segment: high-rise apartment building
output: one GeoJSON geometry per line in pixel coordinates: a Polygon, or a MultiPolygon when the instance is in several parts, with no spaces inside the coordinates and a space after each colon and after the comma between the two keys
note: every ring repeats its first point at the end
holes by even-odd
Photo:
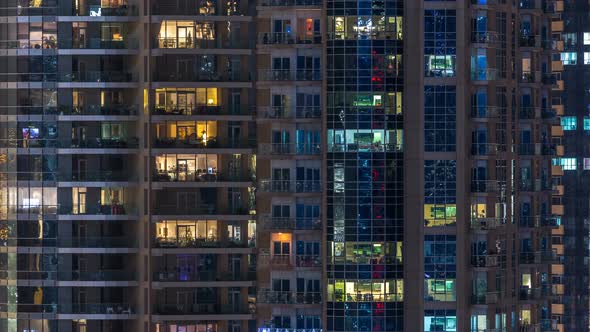
{"type": "Polygon", "coordinates": [[[562,175],[570,164],[564,156],[561,95],[564,52],[564,2],[556,0],[169,0],[2,0],[0,8],[0,332],[292,332],[351,331],[542,332],[566,331],[563,229],[562,175]]]}
{"type": "Polygon", "coordinates": [[[561,125],[563,129],[563,144],[565,148],[564,155],[555,159],[553,164],[562,165],[563,171],[562,182],[565,189],[563,204],[565,208],[563,222],[565,229],[564,241],[565,247],[565,275],[564,279],[565,291],[564,297],[565,309],[564,322],[566,331],[589,331],[589,280],[590,272],[588,262],[590,254],[588,244],[590,227],[590,190],[588,186],[590,179],[587,170],[590,170],[590,150],[588,150],[590,127],[590,98],[588,80],[590,73],[590,24],[588,20],[588,12],[590,8],[588,1],[565,1],[563,14],[564,27],[561,33],[559,50],[564,67],[563,73],[564,89],[562,98],[561,117],[561,125]]]}

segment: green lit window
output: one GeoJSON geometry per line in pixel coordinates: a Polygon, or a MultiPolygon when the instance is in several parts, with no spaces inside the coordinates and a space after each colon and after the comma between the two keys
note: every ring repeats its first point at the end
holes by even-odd
{"type": "Polygon", "coordinates": [[[561,118],[561,125],[563,128],[563,130],[575,130],[576,128],[576,117],[572,116],[565,116],[561,118]]]}
{"type": "Polygon", "coordinates": [[[586,116],[583,119],[583,129],[586,131],[590,131],[590,117],[586,116]]]}

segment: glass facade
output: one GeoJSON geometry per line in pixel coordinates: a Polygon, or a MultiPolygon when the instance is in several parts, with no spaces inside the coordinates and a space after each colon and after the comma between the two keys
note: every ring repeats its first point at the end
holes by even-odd
{"type": "Polygon", "coordinates": [[[403,267],[401,256],[403,237],[403,155],[402,96],[403,88],[402,55],[402,31],[403,1],[387,1],[366,6],[362,3],[334,0],[327,3],[328,28],[327,53],[327,160],[326,214],[327,218],[327,284],[328,290],[326,327],[328,331],[403,331],[403,267]]]}

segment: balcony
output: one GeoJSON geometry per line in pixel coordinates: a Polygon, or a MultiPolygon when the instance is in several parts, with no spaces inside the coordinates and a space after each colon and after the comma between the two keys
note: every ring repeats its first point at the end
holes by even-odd
{"type": "Polygon", "coordinates": [[[320,33],[314,33],[310,34],[302,33],[280,32],[260,32],[258,35],[258,43],[264,45],[310,45],[312,44],[321,45],[322,41],[320,33]]]}
{"type": "Polygon", "coordinates": [[[61,116],[137,116],[138,114],[139,105],[133,104],[121,104],[117,105],[90,105],[78,106],[60,105],[56,112],[61,116]]]}
{"type": "Polygon", "coordinates": [[[110,315],[108,316],[115,315],[122,319],[132,319],[136,312],[134,306],[126,303],[82,303],[60,304],[22,304],[0,304],[0,312],[11,312],[28,313],[49,314],[72,315],[78,315],[82,314],[87,315],[110,315]]]}
{"type": "Polygon", "coordinates": [[[255,148],[254,142],[246,138],[239,140],[238,139],[232,140],[219,140],[215,137],[198,137],[194,134],[185,139],[165,138],[155,138],[153,145],[154,148],[186,149],[251,149],[255,148]]]}
{"type": "Polygon", "coordinates": [[[541,72],[539,71],[522,71],[519,81],[522,83],[533,83],[540,82],[542,77],[541,72]]]}
{"type": "Polygon", "coordinates": [[[543,9],[543,8],[541,0],[519,0],[518,4],[520,9],[531,10],[539,10],[543,9]]]}
{"type": "Polygon", "coordinates": [[[473,31],[471,34],[471,42],[477,44],[496,44],[500,41],[498,33],[494,31],[473,31]]]}
{"type": "Polygon", "coordinates": [[[299,106],[295,107],[295,113],[290,107],[280,106],[267,106],[265,107],[258,107],[259,112],[258,116],[267,119],[321,119],[321,106],[299,106]]]}
{"type": "Polygon", "coordinates": [[[539,117],[540,115],[540,108],[529,106],[520,106],[518,110],[518,116],[519,120],[531,120],[539,117]]]}
{"type": "Polygon", "coordinates": [[[137,174],[132,174],[131,172],[119,171],[114,171],[106,170],[102,172],[94,172],[80,171],[67,174],[63,172],[59,172],[57,175],[57,180],[60,182],[133,182],[137,181],[137,174]]]}
{"type": "Polygon", "coordinates": [[[66,272],[50,271],[0,271],[0,278],[4,280],[33,280],[68,281],[89,281],[94,282],[117,281],[124,281],[129,282],[138,280],[135,271],[115,270],[104,270],[96,271],[92,272],[88,271],[76,271],[74,270],[66,272]]]}
{"type": "Polygon", "coordinates": [[[286,6],[291,7],[295,6],[298,7],[304,7],[313,6],[315,7],[322,6],[322,0],[259,0],[258,3],[259,6],[280,7],[286,6]]]}
{"type": "Polygon", "coordinates": [[[321,143],[314,144],[308,143],[262,143],[258,145],[258,154],[263,155],[320,155],[322,151],[321,150],[321,143]]]}
{"type": "Polygon", "coordinates": [[[221,38],[211,39],[207,39],[192,37],[158,37],[154,39],[153,46],[156,49],[249,49],[248,40],[244,39],[240,40],[229,40],[221,38]]]}
{"type": "Polygon", "coordinates": [[[155,69],[154,72],[154,76],[153,80],[157,82],[240,82],[251,81],[251,76],[243,74],[237,71],[221,70],[193,71],[173,72],[155,69]]]}
{"type": "Polygon", "coordinates": [[[295,255],[295,266],[299,268],[321,268],[322,264],[321,260],[321,256],[317,255],[295,255]]]}
{"type": "Polygon", "coordinates": [[[136,50],[140,47],[137,38],[131,38],[126,36],[118,40],[106,40],[102,38],[80,38],[76,39],[68,38],[60,38],[58,41],[58,49],[83,49],[94,50],[98,49],[113,50],[136,50]]]}
{"type": "Polygon", "coordinates": [[[537,288],[525,287],[521,286],[519,291],[519,295],[518,297],[520,301],[531,301],[538,300],[542,299],[547,296],[550,295],[550,289],[548,286],[537,288]]]}
{"type": "MultiPolygon", "coordinates": [[[[499,298],[500,292],[487,292],[483,294],[473,294],[471,297],[471,303],[477,305],[484,305],[493,304],[497,303],[499,298]]],[[[488,332],[488,330],[485,331],[488,332]]]]}
{"type": "Polygon", "coordinates": [[[322,228],[321,219],[320,217],[316,218],[297,218],[273,217],[268,215],[264,215],[259,217],[259,226],[263,229],[271,231],[278,230],[319,230],[322,228]]]}
{"type": "Polygon", "coordinates": [[[258,79],[262,81],[317,81],[321,80],[321,70],[309,70],[305,69],[291,70],[263,70],[258,71],[258,79]]]}
{"type": "Polygon", "coordinates": [[[471,180],[471,192],[476,193],[500,193],[501,191],[505,191],[506,184],[496,180],[471,180]]]}
{"type": "Polygon", "coordinates": [[[306,292],[284,291],[275,291],[267,289],[260,289],[258,293],[257,299],[258,303],[271,304],[322,304],[322,296],[321,292],[306,292]]]}
{"type": "Polygon", "coordinates": [[[500,226],[506,224],[506,218],[483,217],[477,217],[479,218],[472,217],[471,220],[471,229],[478,230],[490,230],[495,229],[500,226]]]}
{"type": "Polygon", "coordinates": [[[34,50],[32,49],[40,50],[44,50],[57,49],[57,42],[54,36],[50,39],[46,38],[41,40],[29,39],[24,39],[10,40],[6,39],[0,40],[0,49],[6,50],[9,49],[27,49],[34,50]]]}
{"type": "Polygon", "coordinates": [[[519,254],[519,264],[548,264],[558,262],[560,261],[562,257],[558,256],[554,251],[550,250],[546,250],[542,251],[534,251],[536,252],[528,251],[521,251],[519,254]]]}
{"type": "Polygon", "coordinates": [[[88,16],[93,17],[116,16],[138,16],[138,9],[135,5],[131,5],[127,4],[127,1],[116,1],[120,3],[119,5],[106,6],[96,5],[92,5],[82,6],[78,8],[74,8],[71,13],[74,16],[88,16]]]}
{"type": "MultiPolygon", "coordinates": [[[[17,16],[56,16],[58,11],[58,6],[22,6],[18,6],[10,7],[6,6],[0,7],[0,16],[4,17],[17,16]]],[[[3,3],[4,6],[8,3],[3,3]]]]}
{"type": "Polygon", "coordinates": [[[308,180],[260,180],[260,190],[264,192],[275,193],[320,193],[322,190],[320,181],[308,180]]]}
{"type": "Polygon", "coordinates": [[[219,172],[210,172],[205,169],[200,169],[196,170],[182,172],[174,170],[170,171],[156,170],[152,179],[154,182],[167,183],[189,183],[192,187],[196,182],[205,183],[224,183],[247,182],[251,182],[255,180],[251,173],[245,173],[240,172],[224,174],[219,172]]]}
{"type": "Polygon", "coordinates": [[[500,152],[504,152],[505,150],[505,145],[493,143],[472,143],[471,154],[474,156],[492,156],[496,155],[500,152]]]}
{"type": "Polygon", "coordinates": [[[527,47],[540,48],[542,45],[542,40],[541,36],[537,35],[531,35],[526,33],[520,32],[519,41],[519,46],[522,47],[527,47]]]}
{"type": "Polygon", "coordinates": [[[494,268],[499,266],[500,264],[501,259],[500,255],[489,253],[491,254],[475,255],[471,255],[471,265],[476,268],[494,268]]]}
{"type": "Polygon", "coordinates": [[[484,69],[472,69],[471,72],[471,80],[474,81],[486,81],[497,80],[498,78],[498,70],[494,68],[488,68],[484,69]]]}
{"type": "MultiPolygon", "coordinates": [[[[137,244],[132,237],[108,237],[80,237],[68,238],[64,237],[58,238],[19,238],[8,238],[0,241],[4,246],[13,247],[54,247],[64,249],[72,249],[76,248],[89,249],[102,249],[100,251],[118,249],[137,249],[137,244]]],[[[68,252],[73,251],[77,251],[75,250],[68,250],[68,252]]]]}
{"type": "MultiPolygon", "coordinates": [[[[471,117],[474,119],[482,119],[480,120],[488,119],[492,119],[499,118],[501,113],[499,108],[495,106],[472,106],[471,113],[471,117]]],[[[505,114],[505,110],[503,110],[504,112],[505,114]]]]}
{"type": "Polygon", "coordinates": [[[94,204],[81,204],[77,206],[73,206],[64,204],[58,205],[44,205],[40,206],[22,205],[9,205],[7,211],[9,214],[30,215],[35,218],[39,215],[62,215],[63,217],[71,215],[72,216],[87,216],[91,215],[104,216],[112,216],[135,215],[136,212],[133,206],[120,204],[104,204],[100,205],[94,204]]]}
{"type": "Polygon", "coordinates": [[[196,216],[215,215],[233,215],[250,216],[250,209],[245,206],[219,207],[212,203],[201,202],[192,206],[184,206],[159,204],[154,208],[153,215],[168,215],[172,216],[177,215],[192,215],[196,216]]]}
{"type": "Polygon", "coordinates": [[[519,216],[518,218],[519,222],[518,223],[519,227],[526,228],[551,227],[555,227],[559,226],[559,219],[548,216],[519,216]]]}
{"type": "Polygon", "coordinates": [[[356,142],[358,143],[338,144],[328,143],[328,152],[336,153],[339,152],[396,152],[403,152],[403,144],[388,143],[384,144],[380,143],[360,143],[356,142]]]}
{"type": "Polygon", "coordinates": [[[157,15],[168,16],[172,15],[191,16],[248,16],[248,1],[238,2],[240,3],[217,1],[204,2],[197,0],[187,0],[180,2],[169,2],[156,0],[152,0],[152,10],[151,15],[157,15]]]}
{"type": "Polygon", "coordinates": [[[320,328],[302,328],[304,329],[298,328],[281,328],[263,327],[259,327],[256,332],[323,332],[324,330],[320,328]]]}
{"type": "Polygon", "coordinates": [[[256,281],[256,273],[254,272],[244,273],[246,274],[239,273],[225,272],[221,273],[216,271],[209,271],[187,272],[183,272],[163,270],[164,271],[153,272],[153,282],[198,282],[221,281],[256,281]]]}
{"type": "Polygon", "coordinates": [[[250,116],[254,114],[254,108],[249,106],[222,106],[200,105],[196,106],[188,105],[183,106],[175,105],[156,105],[152,111],[152,115],[157,116],[211,116],[215,117],[220,116],[250,116]]]}
{"type": "Polygon", "coordinates": [[[139,139],[135,137],[121,137],[119,138],[102,138],[80,139],[73,139],[69,142],[65,141],[60,141],[60,148],[81,149],[137,149],[139,146],[139,139]]]}
{"type": "Polygon", "coordinates": [[[249,248],[251,244],[247,241],[233,241],[235,240],[222,241],[215,237],[202,238],[190,237],[179,237],[159,237],[155,239],[154,247],[163,249],[170,248],[249,248]]]}
{"type": "Polygon", "coordinates": [[[60,73],[60,82],[82,82],[105,83],[124,83],[137,82],[137,78],[133,72],[117,71],[106,70],[104,71],[86,71],[82,72],[60,73]]]}
{"type": "Polygon", "coordinates": [[[518,145],[518,154],[525,156],[546,155],[550,155],[550,156],[555,154],[555,146],[550,144],[540,143],[523,143],[518,145]]]}
{"type": "Polygon", "coordinates": [[[153,313],[155,315],[173,315],[175,316],[198,315],[250,315],[256,313],[255,306],[236,304],[218,304],[217,299],[199,299],[199,303],[187,304],[170,303],[156,304],[153,313]]]}

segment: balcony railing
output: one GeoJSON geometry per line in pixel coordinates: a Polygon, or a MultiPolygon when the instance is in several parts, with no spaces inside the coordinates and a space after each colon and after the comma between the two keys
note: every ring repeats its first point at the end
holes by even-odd
{"type": "Polygon", "coordinates": [[[181,237],[159,237],[155,239],[155,246],[158,248],[248,248],[250,244],[246,241],[222,241],[216,238],[203,238],[181,237]]]}
{"type": "Polygon", "coordinates": [[[138,105],[126,104],[122,104],[120,105],[95,105],[73,106],[59,105],[57,112],[61,115],[78,115],[101,116],[130,116],[137,115],[139,107],[138,105]]]}
{"type": "Polygon", "coordinates": [[[241,106],[220,106],[200,105],[196,106],[188,105],[185,106],[171,105],[166,106],[162,105],[156,105],[152,113],[154,115],[177,115],[181,116],[194,115],[208,115],[212,116],[231,115],[253,115],[255,112],[255,108],[247,105],[241,106]]]}
{"type": "MultiPolygon", "coordinates": [[[[58,6],[43,6],[39,7],[35,6],[18,6],[16,7],[4,6],[0,8],[0,17],[21,16],[53,16],[57,15],[58,10],[58,6]]],[[[2,3],[6,5],[6,2],[2,3]]]]}
{"type": "MultiPolygon", "coordinates": [[[[477,294],[472,294],[471,298],[471,302],[472,304],[481,305],[493,304],[497,303],[500,293],[501,292],[485,292],[487,293],[477,294]]],[[[485,332],[491,332],[489,331],[485,330],[487,331],[485,332]]]]}
{"type": "Polygon", "coordinates": [[[199,299],[199,303],[187,304],[176,304],[172,303],[168,304],[156,304],[154,310],[154,314],[159,315],[224,315],[231,314],[238,315],[251,314],[256,313],[255,306],[236,304],[217,304],[217,299],[212,298],[210,299],[199,299]]]}
{"type": "Polygon", "coordinates": [[[131,5],[125,4],[126,5],[114,6],[109,6],[93,5],[83,6],[77,9],[74,8],[72,11],[72,15],[77,16],[89,16],[93,17],[108,16],[137,16],[139,12],[137,7],[135,5],[131,5]]]}
{"type": "Polygon", "coordinates": [[[518,153],[520,155],[531,155],[529,156],[538,155],[555,155],[555,146],[551,144],[541,143],[522,143],[517,145],[518,153]]]}
{"type": "Polygon", "coordinates": [[[264,155],[270,154],[271,155],[320,155],[322,151],[321,150],[321,143],[314,144],[308,143],[262,143],[258,145],[258,153],[264,155]]]}
{"type": "Polygon", "coordinates": [[[233,174],[225,174],[217,172],[215,173],[210,173],[205,170],[197,170],[182,172],[160,170],[156,170],[153,176],[153,181],[158,182],[249,182],[254,181],[254,177],[249,173],[243,172],[237,172],[233,174]]]}
{"type": "Polygon", "coordinates": [[[58,47],[61,49],[123,49],[127,50],[138,49],[139,45],[137,38],[131,38],[126,36],[120,40],[107,40],[100,38],[80,38],[76,39],[68,38],[60,38],[58,42],[58,47]]]}
{"type": "Polygon", "coordinates": [[[542,46],[542,40],[541,36],[536,35],[532,35],[521,32],[519,38],[519,46],[524,47],[537,47],[537,48],[542,46]]]}
{"type": "Polygon", "coordinates": [[[249,48],[248,41],[244,39],[240,40],[229,40],[222,38],[208,40],[206,39],[191,37],[159,37],[154,40],[154,48],[163,49],[244,49],[249,48]]]}
{"type": "Polygon", "coordinates": [[[296,267],[309,268],[318,268],[322,266],[321,257],[322,256],[316,255],[295,255],[295,257],[296,267]]]}
{"type": "Polygon", "coordinates": [[[500,115],[500,110],[498,107],[494,106],[472,106],[471,110],[471,114],[472,118],[477,119],[485,119],[498,118],[500,115]]]}
{"type": "Polygon", "coordinates": [[[258,332],[323,332],[324,330],[320,328],[279,328],[263,327],[259,327],[257,331],[258,332]]]}
{"type": "Polygon", "coordinates": [[[139,144],[139,139],[135,137],[122,137],[120,138],[102,138],[80,139],[73,139],[69,142],[64,141],[59,144],[61,148],[92,148],[111,149],[115,148],[126,149],[134,149],[138,148],[139,144]]]}
{"type": "Polygon", "coordinates": [[[290,32],[260,32],[258,35],[258,43],[266,45],[282,45],[305,44],[318,44],[318,45],[322,43],[321,37],[321,33],[303,34],[294,33],[290,32]]]}
{"type": "Polygon", "coordinates": [[[471,227],[472,229],[481,230],[489,230],[494,229],[504,224],[506,224],[506,218],[484,217],[472,217],[471,220],[471,227]]]}
{"type": "Polygon", "coordinates": [[[495,180],[471,180],[471,191],[478,193],[500,193],[500,191],[505,190],[505,184],[499,181],[495,180]]]}
{"type": "Polygon", "coordinates": [[[85,71],[81,72],[61,73],[60,76],[60,82],[86,82],[109,83],[122,83],[137,82],[137,77],[131,72],[106,70],[102,71],[85,71]]]}
{"type": "Polygon", "coordinates": [[[223,272],[222,273],[215,271],[181,272],[164,270],[153,273],[153,281],[162,282],[184,282],[207,281],[252,281],[256,280],[256,272],[242,273],[223,272]]]}
{"type": "Polygon", "coordinates": [[[487,254],[485,255],[471,255],[471,264],[473,267],[482,268],[498,267],[500,263],[500,259],[501,259],[500,255],[494,254],[487,254]]]}
{"type": "Polygon", "coordinates": [[[238,71],[218,70],[198,71],[200,72],[189,71],[177,72],[161,71],[155,70],[154,81],[165,82],[208,82],[237,81],[242,82],[251,80],[250,76],[241,73],[238,71]]]}
{"type": "Polygon", "coordinates": [[[328,143],[328,152],[391,152],[403,152],[403,145],[399,144],[395,144],[367,143],[356,143],[340,144],[336,144],[328,143]]]}
{"type": "Polygon", "coordinates": [[[162,138],[155,138],[153,145],[154,148],[183,148],[206,149],[252,149],[255,147],[254,142],[246,138],[239,140],[237,139],[233,140],[221,141],[214,137],[205,140],[201,137],[197,137],[194,135],[186,139],[162,138]]]}
{"type": "Polygon", "coordinates": [[[542,251],[521,251],[519,254],[519,264],[533,264],[552,263],[556,263],[562,260],[563,257],[557,255],[555,251],[551,250],[546,250],[542,251]]]}
{"type": "Polygon", "coordinates": [[[320,0],[259,0],[258,3],[261,6],[315,6],[322,6],[322,1],[320,0]]]}
{"type": "Polygon", "coordinates": [[[86,303],[42,304],[4,304],[0,304],[0,312],[40,313],[67,314],[118,315],[126,315],[130,316],[136,313],[134,306],[126,303],[86,303]]]}
{"type": "Polygon", "coordinates": [[[235,2],[203,2],[199,0],[186,0],[181,2],[154,1],[151,14],[154,15],[169,15],[212,16],[241,16],[248,15],[247,1],[237,3],[235,2]]]}
{"type": "Polygon", "coordinates": [[[527,228],[548,227],[555,227],[559,225],[559,219],[548,216],[518,216],[518,223],[519,227],[527,228]]]}
{"type": "Polygon", "coordinates": [[[524,301],[530,301],[534,300],[541,299],[551,294],[551,290],[548,285],[544,287],[535,288],[527,287],[520,287],[519,292],[519,300],[524,301]]]}
{"type": "Polygon", "coordinates": [[[259,227],[268,230],[317,230],[321,229],[321,218],[296,218],[274,217],[267,215],[259,217],[259,227]]]}
{"type": "Polygon", "coordinates": [[[290,107],[280,106],[263,106],[258,108],[259,112],[258,116],[270,119],[290,119],[294,118],[299,119],[312,119],[321,117],[321,106],[297,106],[294,113],[290,107]]]}
{"type": "Polygon", "coordinates": [[[33,247],[48,247],[71,248],[99,248],[104,249],[109,248],[137,248],[137,242],[131,237],[96,237],[48,238],[28,238],[20,237],[18,238],[11,238],[0,240],[0,243],[6,246],[33,247]]]}
{"type": "Polygon", "coordinates": [[[269,81],[317,81],[321,80],[321,70],[302,69],[294,70],[274,70],[259,70],[258,75],[258,80],[269,81]]]}
{"type": "Polygon", "coordinates": [[[211,203],[200,202],[192,206],[179,206],[175,204],[168,205],[164,204],[160,204],[155,207],[153,214],[156,215],[250,215],[250,210],[245,206],[223,207],[218,207],[211,203]]]}
{"type": "Polygon", "coordinates": [[[54,36],[53,38],[46,38],[38,40],[34,39],[24,39],[10,40],[6,39],[0,40],[0,49],[39,49],[37,50],[45,49],[43,50],[50,49],[57,49],[57,41],[54,36]]]}
{"type": "Polygon", "coordinates": [[[64,281],[135,281],[137,277],[136,273],[132,271],[118,270],[103,270],[91,272],[89,271],[76,271],[72,270],[67,272],[49,271],[0,271],[0,278],[4,280],[41,280],[64,281]]]}
{"type": "Polygon", "coordinates": [[[471,154],[475,156],[490,156],[495,155],[501,152],[505,151],[505,145],[494,143],[472,143],[471,154]]]}
{"type": "Polygon", "coordinates": [[[257,302],[261,303],[274,304],[318,304],[322,303],[322,296],[321,292],[307,292],[285,291],[275,291],[267,289],[261,289],[258,292],[257,302]]]}
{"type": "Polygon", "coordinates": [[[278,193],[282,192],[297,193],[319,193],[322,191],[321,184],[320,180],[315,181],[307,180],[263,180],[260,183],[260,190],[267,192],[273,192],[278,193]]]}
{"type": "Polygon", "coordinates": [[[471,40],[473,43],[490,44],[498,43],[499,41],[499,36],[497,32],[493,31],[473,31],[471,35],[471,40]]]}
{"type": "Polygon", "coordinates": [[[102,172],[73,171],[72,173],[68,174],[61,172],[57,173],[57,180],[67,182],[73,181],[74,182],[133,182],[137,180],[137,174],[133,174],[129,172],[121,171],[116,171],[106,170],[102,172]]]}
{"type": "Polygon", "coordinates": [[[59,205],[41,205],[37,206],[29,205],[9,205],[7,211],[10,214],[21,214],[44,215],[55,215],[59,214],[64,215],[127,215],[136,214],[136,211],[134,207],[130,205],[114,204],[104,204],[100,205],[94,204],[81,204],[77,206],[62,204],[59,205]]]}
{"type": "Polygon", "coordinates": [[[476,81],[482,81],[497,80],[498,78],[498,70],[496,69],[489,68],[485,69],[472,69],[471,72],[471,80],[476,81]]]}

